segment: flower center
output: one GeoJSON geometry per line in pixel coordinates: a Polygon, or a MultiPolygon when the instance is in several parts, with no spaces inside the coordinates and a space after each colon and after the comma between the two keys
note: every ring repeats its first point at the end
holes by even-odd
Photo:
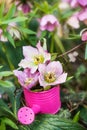
{"type": "Polygon", "coordinates": [[[34,57],[34,64],[37,65],[44,62],[44,57],[41,55],[37,55],[35,56],[34,57]]]}
{"type": "Polygon", "coordinates": [[[48,74],[47,72],[44,76],[45,81],[49,83],[54,82],[56,79],[56,75],[54,73],[50,72],[48,74]]]}
{"type": "Polygon", "coordinates": [[[26,78],[25,83],[25,85],[29,85],[33,80],[33,78],[26,78]]]}

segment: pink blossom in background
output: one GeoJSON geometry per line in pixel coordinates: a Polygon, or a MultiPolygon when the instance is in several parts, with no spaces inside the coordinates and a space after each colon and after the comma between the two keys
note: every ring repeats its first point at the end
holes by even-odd
{"type": "Polygon", "coordinates": [[[87,8],[82,9],[79,13],[78,18],[80,21],[84,21],[87,20],[87,8]]]}
{"type": "Polygon", "coordinates": [[[31,74],[29,69],[25,69],[24,71],[20,71],[16,70],[13,71],[15,76],[17,77],[19,82],[21,86],[27,89],[29,89],[37,85],[38,81],[38,77],[39,73],[37,72],[33,74],[31,74]]]}
{"type": "Polygon", "coordinates": [[[85,6],[87,5],[87,0],[77,0],[77,1],[80,5],[85,6]]]}
{"type": "Polygon", "coordinates": [[[87,41],[87,28],[85,29],[84,29],[80,32],[81,40],[83,41],[87,41]]]}
{"type": "Polygon", "coordinates": [[[31,9],[28,3],[24,3],[26,4],[22,4],[22,10],[25,14],[30,12],[31,10],[31,9]]]}
{"type": "Polygon", "coordinates": [[[50,53],[49,53],[45,50],[44,49],[40,44],[40,43],[37,44],[37,48],[35,48],[31,46],[24,46],[23,49],[24,60],[23,58],[19,64],[19,66],[23,67],[24,68],[30,68],[31,69],[31,73],[34,73],[38,68],[39,64],[46,63],[48,61],[50,61],[51,57],[50,53]]]}
{"type": "Polygon", "coordinates": [[[44,64],[40,64],[39,67],[39,73],[40,71],[39,80],[40,86],[43,86],[45,88],[47,86],[53,85],[52,86],[60,84],[65,82],[67,77],[67,73],[63,73],[63,71],[62,64],[58,61],[52,61],[54,62],[50,62],[48,65],[44,64]]]}
{"type": "Polygon", "coordinates": [[[68,19],[67,22],[68,25],[75,29],[77,29],[81,26],[80,25],[78,17],[78,13],[76,13],[68,19]]]}
{"type": "Polygon", "coordinates": [[[17,1],[15,3],[17,7],[17,9],[21,11],[25,14],[29,13],[31,10],[32,5],[31,4],[30,2],[21,3],[17,1]]]}
{"type": "Polygon", "coordinates": [[[59,27],[59,23],[57,19],[54,15],[48,14],[50,15],[46,15],[41,18],[40,24],[40,28],[42,31],[47,30],[51,32],[52,30],[53,32],[58,25],[59,27]]]}

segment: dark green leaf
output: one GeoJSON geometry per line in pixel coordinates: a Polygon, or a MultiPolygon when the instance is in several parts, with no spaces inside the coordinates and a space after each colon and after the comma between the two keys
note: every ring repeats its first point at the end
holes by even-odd
{"type": "Polygon", "coordinates": [[[79,124],[67,119],[59,118],[58,115],[43,115],[45,114],[41,115],[37,116],[37,117],[33,124],[31,125],[30,126],[31,130],[87,130],[79,124]]]}
{"type": "Polygon", "coordinates": [[[15,47],[14,39],[12,38],[11,34],[7,32],[6,35],[6,36],[11,44],[12,44],[13,47],[15,47]]]}
{"type": "Polygon", "coordinates": [[[1,119],[4,121],[3,122],[8,125],[15,129],[18,129],[17,125],[11,120],[5,117],[1,119]]]}

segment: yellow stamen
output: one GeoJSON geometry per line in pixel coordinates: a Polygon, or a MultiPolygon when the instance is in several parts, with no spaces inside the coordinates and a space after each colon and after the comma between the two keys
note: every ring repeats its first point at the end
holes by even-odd
{"type": "Polygon", "coordinates": [[[48,74],[47,72],[44,76],[45,81],[49,83],[54,82],[56,79],[56,75],[54,73],[50,72],[48,74]]]}
{"type": "Polygon", "coordinates": [[[25,83],[25,85],[29,85],[33,80],[33,78],[26,78],[25,83]]]}
{"type": "Polygon", "coordinates": [[[34,64],[37,65],[44,62],[44,57],[41,55],[37,55],[35,56],[34,57],[34,64]]]}

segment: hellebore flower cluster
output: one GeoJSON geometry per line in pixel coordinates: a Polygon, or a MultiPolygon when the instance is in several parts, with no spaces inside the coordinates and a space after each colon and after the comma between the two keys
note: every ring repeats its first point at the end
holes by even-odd
{"type": "Polygon", "coordinates": [[[63,68],[61,63],[58,61],[51,61],[51,54],[47,52],[47,50],[42,47],[39,41],[37,45],[36,47],[37,48],[35,48],[31,46],[25,46],[23,47],[23,51],[24,59],[21,60],[19,64],[19,66],[23,68],[23,70],[14,70],[14,73],[22,87],[28,89],[28,90],[35,87],[37,85],[38,85],[40,89],[40,85],[44,89],[49,86],[54,87],[54,86],[65,82],[67,77],[67,73],[63,72],[63,68]]]}

